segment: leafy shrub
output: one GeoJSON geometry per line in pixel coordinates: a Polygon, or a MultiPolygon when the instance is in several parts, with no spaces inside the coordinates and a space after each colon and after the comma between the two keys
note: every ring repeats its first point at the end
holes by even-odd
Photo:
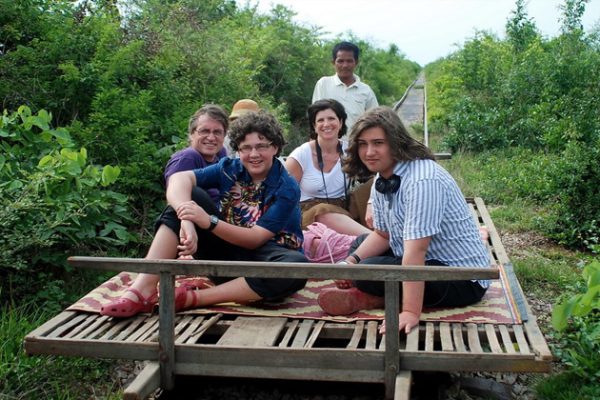
{"type": "Polygon", "coordinates": [[[600,187],[600,171],[598,167],[598,161],[600,157],[600,139],[597,145],[592,147],[577,143],[570,143],[557,163],[557,167],[553,176],[552,189],[556,194],[556,200],[553,204],[553,212],[548,218],[546,228],[550,236],[563,244],[573,247],[586,247],[591,249],[600,244],[600,202],[598,202],[598,187],[600,187]]]}
{"type": "MultiPolygon", "coordinates": [[[[574,317],[582,317],[594,312],[600,312],[600,261],[593,261],[585,266],[582,273],[586,283],[586,292],[576,294],[570,297],[566,300],[556,305],[553,310],[552,321],[554,327],[558,330],[562,330],[567,329],[569,318],[574,317]]],[[[595,332],[591,337],[600,342],[600,322],[595,328],[595,332]]]]}
{"type": "Polygon", "coordinates": [[[26,282],[28,277],[40,272],[63,271],[67,268],[65,250],[70,254],[77,251],[95,252],[104,251],[127,244],[131,238],[124,224],[129,220],[126,211],[126,196],[104,188],[116,180],[120,172],[118,167],[107,166],[101,168],[88,164],[86,149],[75,150],[68,131],[61,128],[54,129],[50,127],[51,115],[42,110],[34,116],[28,107],[22,106],[18,111],[10,115],[5,111],[0,122],[0,231],[0,275],[15,274],[26,282]]]}

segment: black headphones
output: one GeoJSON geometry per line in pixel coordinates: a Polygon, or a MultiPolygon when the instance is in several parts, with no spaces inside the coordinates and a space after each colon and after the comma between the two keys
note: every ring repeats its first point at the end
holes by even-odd
{"type": "Polygon", "coordinates": [[[397,175],[393,174],[389,179],[384,178],[380,176],[375,183],[375,189],[379,192],[385,194],[389,194],[397,192],[400,186],[401,182],[401,177],[397,175]]]}

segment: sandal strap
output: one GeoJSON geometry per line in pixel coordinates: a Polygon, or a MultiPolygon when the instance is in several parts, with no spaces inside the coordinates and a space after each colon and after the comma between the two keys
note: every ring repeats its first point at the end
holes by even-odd
{"type": "Polygon", "coordinates": [[[148,298],[144,297],[140,291],[138,289],[131,287],[127,289],[127,291],[131,292],[137,296],[140,303],[144,305],[146,305],[153,304],[154,300],[158,297],[157,294],[153,295],[148,298]]]}

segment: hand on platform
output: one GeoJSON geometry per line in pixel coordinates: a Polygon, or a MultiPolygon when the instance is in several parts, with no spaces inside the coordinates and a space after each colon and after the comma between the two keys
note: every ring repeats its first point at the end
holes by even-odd
{"type": "MultiPolygon", "coordinates": [[[[404,311],[399,314],[399,331],[407,334],[411,331],[413,327],[418,326],[419,322],[419,316],[412,312],[408,311],[404,311]]],[[[380,333],[383,334],[386,332],[386,325],[384,320],[379,330],[380,333]]]]}

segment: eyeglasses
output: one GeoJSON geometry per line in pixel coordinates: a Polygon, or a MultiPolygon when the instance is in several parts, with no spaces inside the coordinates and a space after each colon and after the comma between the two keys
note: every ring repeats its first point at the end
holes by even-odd
{"type": "Polygon", "coordinates": [[[268,142],[270,143],[259,143],[254,146],[246,145],[241,146],[238,148],[238,152],[242,154],[250,154],[254,148],[258,153],[262,153],[268,150],[272,145],[272,143],[268,142]]]}
{"type": "Polygon", "coordinates": [[[223,130],[215,129],[217,130],[203,129],[196,129],[195,132],[201,137],[207,137],[211,134],[218,138],[221,138],[225,136],[225,131],[223,130]]]}

